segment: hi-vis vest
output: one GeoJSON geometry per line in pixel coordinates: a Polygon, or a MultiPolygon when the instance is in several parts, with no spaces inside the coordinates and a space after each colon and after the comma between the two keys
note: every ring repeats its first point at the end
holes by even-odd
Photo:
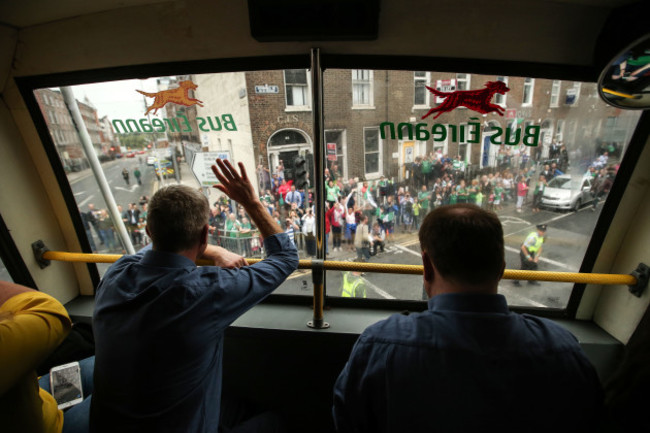
{"type": "Polygon", "coordinates": [[[526,247],[529,252],[534,255],[538,252],[542,245],[544,241],[544,237],[540,236],[539,236],[537,232],[534,232],[530,234],[526,240],[526,243],[531,236],[534,237],[534,243],[532,246],[528,246],[526,247]]]}
{"type": "Polygon", "coordinates": [[[366,298],[366,289],[360,277],[352,277],[350,272],[345,272],[343,276],[343,282],[342,297],[359,297],[366,298]]]}

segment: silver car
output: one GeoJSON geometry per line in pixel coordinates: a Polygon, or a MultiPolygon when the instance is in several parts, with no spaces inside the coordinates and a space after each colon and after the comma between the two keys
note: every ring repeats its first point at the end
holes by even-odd
{"type": "Polygon", "coordinates": [[[546,208],[562,210],[573,210],[577,211],[582,205],[593,201],[594,197],[591,191],[592,183],[592,179],[589,175],[584,177],[567,175],[560,175],[550,180],[544,191],[541,201],[541,206],[546,208]]]}

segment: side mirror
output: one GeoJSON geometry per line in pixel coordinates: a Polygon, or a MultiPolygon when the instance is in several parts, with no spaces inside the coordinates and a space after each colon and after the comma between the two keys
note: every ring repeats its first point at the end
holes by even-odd
{"type": "Polygon", "coordinates": [[[648,16],[650,16],[650,2],[642,1],[625,5],[612,10],[604,24],[595,46],[594,59],[594,66],[601,71],[598,81],[598,88],[601,98],[607,103],[618,108],[629,109],[643,109],[650,108],[650,29],[648,25],[648,16]]]}
{"type": "Polygon", "coordinates": [[[645,109],[650,108],[650,35],[646,35],[628,46],[606,66],[600,76],[598,86],[599,92],[602,99],[609,104],[620,108],[633,109],[645,109]]]}

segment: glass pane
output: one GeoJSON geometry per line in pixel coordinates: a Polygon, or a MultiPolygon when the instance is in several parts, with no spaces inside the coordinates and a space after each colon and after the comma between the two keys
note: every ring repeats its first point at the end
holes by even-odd
{"type": "Polygon", "coordinates": [[[13,282],[13,280],[10,275],[4,264],[2,260],[0,258],[0,281],[6,281],[13,282]]]}
{"type": "Polygon", "coordinates": [[[307,85],[307,79],[306,70],[302,69],[293,69],[291,70],[285,70],[285,78],[287,84],[302,84],[307,85]]]}
{"type": "Polygon", "coordinates": [[[426,95],[427,91],[425,87],[427,81],[421,80],[416,80],[414,85],[415,85],[414,105],[424,105],[426,102],[426,95]]]}
{"type": "MultiPolygon", "coordinates": [[[[324,74],[325,129],[341,131],[342,144],[346,151],[340,164],[347,168],[347,174],[337,181],[351,193],[356,224],[364,214],[385,236],[384,248],[366,259],[374,263],[421,264],[417,229],[427,212],[441,204],[471,202],[496,212],[502,222],[505,235],[507,269],[521,268],[519,253],[521,245],[538,224],[549,224],[538,270],[578,272],[616,171],[640,116],[640,112],[616,110],[599,101],[595,84],[529,78],[429,71],[429,86],[443,93],[428,98],[429,107],[413,108],[419,87],[413,77],[424,76],[421,71],[373,70],[375,110],[360,112],[347,110],[352,78],[350,71],[327,69],[324,74]],[[485,105],[453,105],[449,95],[465,85],[485,98],[485,105]],[[560,88],[559,107],[553,109],[551,98],[554,88],[560,88]],[[494,106],[499,90],[503,95],[504,107],[494,106]],[[575,89],[568,96],[580,96],[566,102],[566,89],[575,89]],[[555,188],[559,183],[566,184],[568,188],[555,188]]],[[[502,280],[499,289],[513,306],[566,308],[573,284],[542,283],[517,287],[512,281],[502,280]]],[[[421,300],[422,296],[422,277],[368,273],[361,276],[369,298],[421,300]]],[[[353,245],[357,227],[343,223],[340,243],[334,244],[333,231],[329,237],[330,259],[349,261],[365,257],[364,250],[359,256],[353,245]]],[[[327,293],[331,296],[342,296],[343,273],[329,272],[327,293]]]]}
{"type": "Polygon", "coordinates": [[[365,152],[373,152],[379,150],[379,138],[378,140],[379,131],[376,129],[364,129],[365,152]]]}
{"type": "MultiPolygon", "coordinates": [[[[312,112],[285,112],[285,71],[289,81],[306,83],[305,69],[288,71],[277,70],[157,77],[144,80],[126,80],[75,86],[73,90],[91,138],[92,150],[98,157],[112,195],[120,209],[116,218],[125,224],[129,239],[137,250],[149,242],[145,230],[147,200],[163,185],[179,183],[204,190],[211,205],[210,223],[212,230],[209,241],[248,257],[262,257],[264,253],[257,230],[252,225],[250,233],[247,226],[253,221],[237,203],[232,202],[212,186],[216,181],[209,168],[216,156],[243,163],[249,175],[257,180],[255,184],[269,211],[286,228],[286,219],[291,218],[298,227],[294,236],[302,258],[307,258],[312,251],[312,238],[302,233],[303,223],[301,217],[309,206],[309,190],[304,190],[297,210],[279,202],[286,199],[286,187],[293,179],[293,161],[298,154],[308,158],[313,154],[312,112]],[[165,103],[155,97],[170,91],[187,98],[165,103]]],[[[58,88],[43,88],[34,91],[52,136],[65,138],[55,140],[55,147],[65,168],[93,250],[99,253],[123,253],[125,249],[120,240],[104,197],[93,174],[69,113],[58,88]]],[[[277,292],[311,295],[311,287],[304,293],[293,275],[277,292]]],[[[98,265],[101,276],[109,265],[98,265]]],[[[307,85],[294,87],[306,93],[307,85]]]]}

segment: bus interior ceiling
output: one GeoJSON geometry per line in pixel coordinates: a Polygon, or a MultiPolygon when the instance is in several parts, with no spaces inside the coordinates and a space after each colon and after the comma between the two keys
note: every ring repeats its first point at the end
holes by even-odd
{"type": "MultiPolygon", "coordinates": [[[[601,33],[612,10],[637,3],[624,0],[505,0],[377,1],[379,8],[376,39],[345,40],[345,28],[313,38],[282,36],[286,39],[261,43],[252,36],[247,1],[101,0],[90,2],[25,0],[0,2],[0,79],[2,102],[0,109],[0,183],[0,213],[35,285],[66,304],[81,295],[93,295],[93,265],[55,263],[41,270],[30,247],[39,238],[53,251],[82,251],[82,246],[38,130],[16,81],[37,77],[58,78],[66,86],[67,74],[75,74],[70,85],[81,79],[90,82],[108,79],[106,71],[114,71],[121,77],[140,77],[149,73],[153,64],[170,71],[184,63],[217,61],[227,71],[228,59],[252,59],[250,64],[263,69],[267,63],[295,56],[308,58],[311,48],[319,48],[323,56],[352,68],[355,63],[400,68],[428,65],[474,73],[502,71],[516,75],[596,81],[603,67],[598,50],[601,33]]],[[[289,306],[276,302],[259,306],[237,322],[226,335],[224,389],[278,409],[294,418],[294,427],[310,425],[312,431],[331,431],[331,388],[359,333],[365,326],[387,315],[391,309],[333,308],[324,313],[333,326],[327,330],[312,330],[305,325],[311,317],[310,303],[289,306]]],[[[610,226],[603,230],[603,244],[593,262],[593,272],[628,273],[640,262],[650,263],[648,245],[650,241],[650,148],[647,144],[650,119],[644,113],[636,130],[636,164],[614,210],[610,226]]],[[[621,359],[623,346],[641,334],[638,323],[647,323],[648,293],[637,299],[624,287],[586,286],[575,318],[564,322],[578,337],[604,380],[612,374],[621,359]]],[[[80,320],[89,320],[88,307],[83,305],[73,313],[80,320]]],[[[301,2],[277,1],[277,7],[288,9],[301,2]]],[[[339,2],[330,0],[322,3],[336,6],[339,2]]]]}

